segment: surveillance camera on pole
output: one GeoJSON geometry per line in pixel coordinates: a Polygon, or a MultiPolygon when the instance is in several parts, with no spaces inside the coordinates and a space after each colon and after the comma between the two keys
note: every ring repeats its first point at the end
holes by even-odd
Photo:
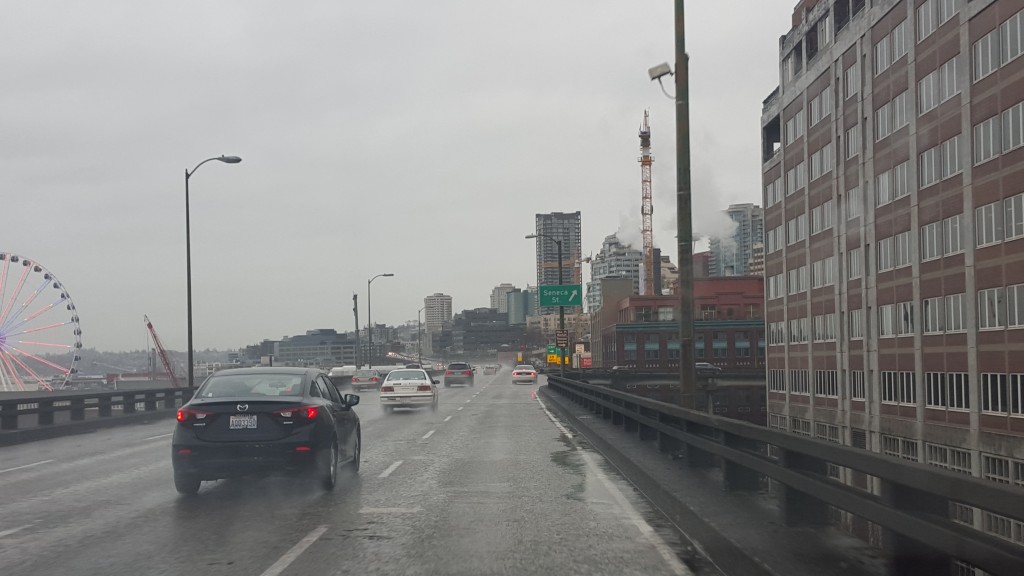
{"type": "Polygon", "coordinates": [[[648,73],[651,81],[660,80],[665,76],[673,74],[671,67],[668,63],[662,63],[649,69],[648,73]]]}

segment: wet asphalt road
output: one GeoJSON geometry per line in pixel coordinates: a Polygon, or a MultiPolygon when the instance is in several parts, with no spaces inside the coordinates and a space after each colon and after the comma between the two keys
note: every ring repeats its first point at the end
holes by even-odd
{"type": "Polygon", "coordinates": [[[110,429],[91,434],[0,448],[0,575],[211,575],[446,574],[457,575],[510,574],[685,574],[678,537],[596,453],[569,438],[532,395],[532,387],[511,385],[508,368],[494,376],[478,374],[475,388],[442,388],[439,411],[401,411],[386,416],[378,405],[376,392],[365,392],[358,407],[364,442],[361,472],[343,475],[337,488],[328,494],[312,483],[286,478],[250,479],[205,483],[198,498],[179,497],[172,486],[169,443],[173,420],[110,429]]]}

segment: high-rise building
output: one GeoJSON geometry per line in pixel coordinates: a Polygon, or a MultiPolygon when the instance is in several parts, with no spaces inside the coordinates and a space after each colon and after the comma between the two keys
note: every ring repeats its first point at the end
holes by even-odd
{"type": "Polygon", "coordinates": [[[439,293],[435,294],[424,297],[424,323],[428,331],[434,332],[446,327],[450,326],[452,318],[452,296],[439,293]]]}
{"type": "MultiPolygon", "coordinates": [[[[562,254],[563,284],[581,284],[582,270],[576,264],[581,258],[581,213],[577,211],[572,213],[559,212],[543,214],[536,214],[536,269],[538,285],[552,285],[559,284],[559,263],[557,246],[553,239],[561,240],[562,254]]],[[[557,313],[559,309],[554,306],[540,309],[541,314],[557,313]]],[[[566,313],[571,313],[571,309],[566,309],[566,313]]]]}
{"type": "MultiPolygon", "coordinates": [[[[1024,195],[1020,184],[1024,168],[1024,43],[1024,2],[1017,0],[936,0],[832,1],[802,1],[794,14],[793,27],[780,42],[780,85],[764,102],[762,111],[768,400],[769,426],[1006,483],[1024,484],[1024,361],[1020,328],[1024,327],[1024,195]]],[[[1015,523],[994,512],[949,503],[958,523],[993,533],[1015,523]]],[[[877,491],[877,485],[848,470],[835,470],[839,480],[877,491]]],[[[842,524],[869,528],[867,522],[843,512],[842,524]]]]}
{"type": "Polygon", "coordinates": [[[535,308],[536,295],[534,291],[515,288],[506,295],[506,305],[508,313],[508,321],[509,325],[525,325],[528,317],[535,314],[535,308]]]}
{"type": "Polygon", "coordinates": [[[754,276],[764,276],[764,260],[765,256],[764,251],[764,246],[763,242],[756,242],[752,247],[752,252],[750,260],[748,264],[748,274],[754,276]]]}
{"type": "Polygon", "coordinates": [[[732,204],[724,212],[736,225],[730,236],[710,237],[709,276],[744,276],[749,274],[749,265],[752,255],[754,243],[763,242],[763,210],[760,206],[749,204],[732,204]]]}
{"type": "Polygon", "coordinates": [[[600,286],[599,280],[603,278],[627,278],[632,280],[634,284],[634,293],[639,293],[639,287],[643,258],[642,250],[624,245],[618,238],[616,233],[605,237],[601,250],[594,256],[591,262],[591,280],[587,286],[587,311],[595,311],[601,301],[600,286]]]}
{"type": "Polygon", "coordinates": [[[503,283],[492,289],[490,300],[490,307],[497,310],[501,313],[508,313],[506,294],[516,289],[514,285],[507,283],[503,283]]]}

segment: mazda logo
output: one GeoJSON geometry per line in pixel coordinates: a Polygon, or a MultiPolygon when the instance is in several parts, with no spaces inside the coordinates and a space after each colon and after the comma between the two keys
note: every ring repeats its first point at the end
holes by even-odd
{"type": "Polygon", "coordinates": [[[243,412],[248,410],[248,404],[238,404],[236,408],[237,408],[238,411],[243,412]]]}

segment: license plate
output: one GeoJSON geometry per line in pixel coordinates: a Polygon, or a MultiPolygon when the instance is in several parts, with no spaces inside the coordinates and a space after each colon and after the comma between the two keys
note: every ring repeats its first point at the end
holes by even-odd
{"type": "Polygon", "coordinates": [[[229,419],[229,429],[257,429],[257,416],[254,414],[243,414],[241,415],[231,415],[229,419]]]}

